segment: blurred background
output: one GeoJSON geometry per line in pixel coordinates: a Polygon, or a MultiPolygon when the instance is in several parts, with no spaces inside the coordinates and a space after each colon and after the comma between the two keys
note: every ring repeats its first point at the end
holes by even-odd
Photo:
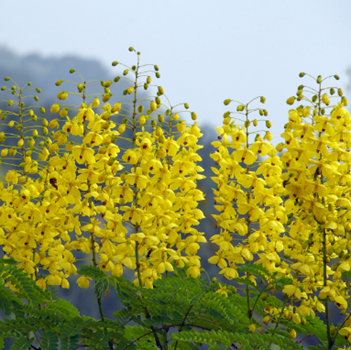
{"type": "MultiPolygon", "coordinates": [[[[156,82],[164,87],[166,94],[173,104],[187,102],[198,115],[198,122],[204,134],[202,141],[204,148],[201,152],[206,178],[199,186],[206,192],[206,201],[200,205],[208,219],[201,224],[200,230],[205,231],[208,238],[216,232],[211,217],[213,203],[211,173],[212,160],[208,155],[214,151],[210,142],[216,139],[215,127],[222,124],[223,114],[230,106],[223,106],[223,100],[230,98],[244,103],[261,94],[268,100],[264,106],[268,111],[268,119],[272,122],[273,144],[279,143],[289,108],[285,100],[295,94],[298,84],[311,85],[315,82],[306,76],[302,79],[298,77],[300,72],[307,72],[316,77],[338,74],[341,79],[337,82],[331,78],[330,84],[342,88],[350,100],[351,60],[351,2],[343,0],[296,0],[292,2],[271,0],[262,1],[256,0],[243,2],[238,0],[206,1],[193,0],[163,1],[104,0],[100,2],[91,0],[31,1],[0,1],[1,30],[0,39],[0,81],[8,75],[22,86],[30,81],[34,87],[41,87],[40,102],[48,111],[52,104],[57,102],[56,93],[68,87],[57,87],[54,82],[59,79],[72,79],[68,72],[72,68],[78,69],[85,79],[112,80],[123,68],[110,66],[114,59],[131,66],[135,63],[135,54],[128,51],[129,45],[141,52],[141,62],[156,64],[160,67],[161,78],[156,82]]],[[[84,291],[74,288],[59,292],[61,296],[70,299],[85,315],[99,317],[97,305],[87,302],[94,299],[91,289],[84,291]]],[[[208,266],[206,262],[216,249],[208,245],[203,250],[202,264],[213,275],[218,271],[216,266],[208,266]]],[[[112,292],[104,302],[107,306],[107,317],[111,317],[117,306],[112,292]]],[[[184,114],[184,118],[190,120],[190,115],[184,114]]]]}

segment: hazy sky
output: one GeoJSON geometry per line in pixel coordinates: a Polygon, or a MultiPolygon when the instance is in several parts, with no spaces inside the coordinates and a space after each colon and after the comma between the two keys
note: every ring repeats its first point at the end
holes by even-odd
{"type": "MultiPolygon", "coordinates": [[[[142,62],[159,64],[161,79],[157,81],[163,86],[172,103],[187,102],[196,113],[200,124],[207,122],[215,126],[221,123],[223,113],[229,108],[222,105],[224,99],[231,98],[245,102],[258,95],[264,95],[267,99],[265,107],[273,124],[274,139],[277,143],[285,123],[289,107],[285,102],[288,97],[295,94],[298,84],[312,84],[311,80],[298,78],[299,71],[305,71],[315,76],[319,74],[325,76],[337,73],[342,77],[338,84],[344,89],[349,82],[345,72],[351,65],[351,0],[270,0],[234,0],[230,1],[184,0],[171,1],[67,0],[54,1],[34,0],[0,1],[1,25],[0,46],[5,46],[20,54],[37,53],[47,56],[74,54],[84,57],[99,59],[108,67],[114,59],[133,66],[136,57],[127,50],[130,45],[142,52],[142,62]]],[[[112,77],[118,72],[115,67],[112,77]]]]}

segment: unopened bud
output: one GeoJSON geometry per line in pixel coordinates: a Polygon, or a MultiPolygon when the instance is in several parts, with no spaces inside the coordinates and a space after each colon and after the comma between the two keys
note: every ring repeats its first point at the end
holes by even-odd
{"type": "Polygon", "coordinates": [[[330,94],[333,95],[334,95],[335,91],[335,89],[334,88],[330,88],[330,94]]]}
{"type": "Polygon", "coordinates": [[[158,87],[158,91],[160,95],[164,94],[164,90],[163,87],[159,86],[158,87]]]}
{"type": "Polygon", "coordinates": [[[150,108],[153,112],[154,111],[157,109],[157,105],[155,101],[151,101],[150,104],[150,108]]]}
{"type": "Polygon", "coordinates": [[[340,97],[343,96],[343,91],[340,87],[338,90],[338,94],[340,97]]]}
{"type": "Polygon", "coordinates": [[[121,124],[118,128],[118,130],[119,134],[123,134],[125,132],[126,126],[125,124],[121,124]]]}
{"type": "Polygon", "coordinates": [[[242,111],[246,108],[245,107],[244,105],[238,105],[236,109],[238,110],[236,111],[242,111]]]}
{"type": "Polygon", "coordinates": [[[158,120],[160,123],[164,122],[164,118],[161,114],[159,115],[158,116],[158,120]]]}
{"type": "Polygon", "coordinates": [[[173,121],[178,121],[179,119],[179,115],[176,113],[173,117],[173,121]]]}
{"type": "Polygon", "coordinates": [[[154,65],[154,69],[155,71],[159,71],[159,69],[158,65],[154,65]]]}
{"type": "Polygon", "coordinates": [[[317,83],[320,84],[322,80],[322,79],[321,75],[319,75],[316,80],[317,83]]]}
{"type": "Polygon", "coordinates": [[[120,111],[121,107],[121,102],[117,102],[119,103],[115,103],[112,108],[111,110],[113,113],[118,112],[120,111]]]}
{"type": "Polygon", "coordinates": [[[295,98],[296,97],[292,96],[288,98],[286,102],[287,104],[291,105],[295,102],[295,98]]]}
{"type": "Polygon", "coordinates": [[[117,75],[114,79],[114,82],[117,83],[120,79],[119,75],[118,77],[117,75]]]}
{"type": "Polygon", "coordinates": [[[160,78],[160,73],[158,72],[156,72],[155,76],[157,77],[155,78],[160,78]]]}
{"type": "Polygon", "coordinates": [[[59,112],[60,108],[60,105],[59,104],[56,104],[52,105],[52,106],[50,110],[51,113],[55,113],[59,112]]]}
{"type": "Polygon", "coordinates": [[[302,73],[299,73],[299,77],[302,77],[300,78],[304,77],[305,73],[304,72],[300,72],[302,73]]]}
{"type": "Polygon", "coordinates": [[[258,123],[257,119],[254,119],[253,121],[253,125],[256,126],[258,125],[258,123]]]}
{"type": "Polygon", "coordinates": [[[337,81],[338,80],[341,78],[337,75],[334,75],[334,77],[337,81]]]}
{"type": "Polygon", "coordinates": [[[223,104],[224,102],[224,105],[230,105],[228,104],[232,101],[229,99],[225,99],[227,100],[224,100],[223,104]]]}
{"type": "Polygon", "coordinates": [[[266,120],[266,126],[267,128],[271,128],[272,125],[270,121],[268,120],[266,120]]]}
{"type": "Polygon", "coordinates": [[[69,73],[73,74],[75,71],[75,69],[71,69],[70,68],[69,73]]]}
{"type": "Polygon", "coordinates": [[[189,104],[188,103],[184,103],[184,108],[187,109],[189,108],[189,104]]]}
{"type": "Polygon", "coordinates": [[[113,61],[112,64],[112,66],[117,66],[118,64],[118,62],[117,61],[113,61]]]}
{"type": "Polygon", "coordinates": [[[341,100],[341,101],[344,106],[347,106],[348,105],[348,101],[346,97],[344,95],[341,100]]]}
{"type": "Polygon", "coordinates": [[[260,97],[260,101],[263,105],[266,101],[266,98],[263,96],[260,97]]]}
{"type": "Polygon", "coordinates": [[[146,83],[149,84],[152,82],[152,79],[149,75],[146,80],[146,83]]]}
{"type": "Polygon", "coordinates": [[[144,90],[147,90],[149,86],[146,82],[144,85],[144,90]]]}
{"type": "Polygon", "coordinates": [[[192,112],[191,115],[191,119],[195,121],[197,118],[197,116],[195,112],[192,112]]]}
{"type": "Polygon", "coordinates": [[[330,101],[328,96],[326,92],[325,95],[324,93],[322,97],[322,101],[325,105],[329,105],[330,101]]]}
{"type": "Polygon", "coordinates": [[[140,116],[140,117],[138,121],[139,125],[144,125],[146,121],[146,119],[144,115],[140,116]]]}
{"type": "Polygon", "coordinates": [[[56,86],[60,86],[62,84],[62,80],[57,80],[55,83],[56,86]]]}
{"type": "Polygon", "coordinates": [[[123,71],[123,75],[127,75],[129,71],[130,70],[126,69],[123,71]]]}

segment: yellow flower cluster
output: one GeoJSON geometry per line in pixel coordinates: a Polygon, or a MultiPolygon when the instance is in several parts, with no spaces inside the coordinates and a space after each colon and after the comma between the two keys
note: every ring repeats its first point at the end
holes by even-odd
{"type": "MultiPolygon", "coordinates": [[[[47,128],[59,127],[60,122],[42,121],[44,140],[34,152],[26,148],[23,141],[17,148],[23,151],[23,173],[9,169],[1,186],[0,197],[3,203],[0,209],[0,243],[5,254],[15,259],[24,270],[35,278],[42,289],[47,284],[69,288],[68,276],[77,272],[75,250],[91,255],[93,264],[117,276],[122,276],[124,267],[135,271],[136,283],[152,288],[154,280],[172,271],[174,266],[185,267],[188,275],[197,278],[200,274],[199,243],[206,242],[203,232],[199,232],[196,227],[204,216],[201,210],[197,208],[198,202],[204,199],[204,195],[197,187],[197,181],[205,177],[200,174],[203,170],[197,163],[202,159],[196,152],[203,146],[198,145],[198,140],[202,135],[197,124],[187,125],[171,107],[157,117],[155,113],[162,113],[160,96],[165,92],[158,86],[158,96],[150,101],[150,108],[143,114],[143,104],[139,105],[137,90],[142,84],[137,80],[140,73],[138,56],[138,67],[131,70],[135,79],[124,95],[134,94],[133,100],[128,99],[124,106],[120,101],[112,106],[107,102],[113,95],[109,88],[112,82],[103,82],[104,89],[102,113],[98,114],[93,110],[101,103],[96,96],[91,104],[86,104],[86,83],[77,85],[84,102],[72,118],[67,115],[71,109],[58,104],[52,105],[51,112],[58,113],[66,120],[59,130],[49,134],[47,128]],[[119,147],[118,139],[130,142],[130,147],[124,150],[119,147]],[[133,132],[132,138],[124,137],[127,128],[133,132]],[[37,153],[38,160],[31,159],[37,153]],[[74,135],[74,142],[68,142],[74,135]]],[[[18,92],[20,111],[17,115],[20,121],[19,131],[23,130],[22,118],[30,114],[29,110],[21,110],[20,100],[22,95],[18,92]]],[[[80,287],[88,288],[89,278],[82,275],[77,282],[80,287]]],[[[68,97],[68,92],[57,97],[62,100],[68,97]]],[[[35,126],[32,134],[39,137],[35,126]]],[[[152,82],[149,76],[147,82],[152,82]]]]}
{"type": "MultiPolygon", "coordinates": [[[[295,323],[300,323],[301,318],[310,315],[314,317],[315,311],[327,312],[325,306],[316,299],[331,301],[345,313],[348,306],[349,291],[346,282],[341,278],[343,273],[350,271],[351,258],[350,252],[351,208],[350,196],[351,174],[351,117],[346,108],[347,101],[340,91],[341,102],[329,107],[335,89],[330,89],[330,95],[322,89],[320,80],[318,89],[310,99],[302,95],[303,85],[298,88],[297,101],[306,100],[309,105],[302,105],[289,111],[289,120],[282,135],[284,142],[277,145],[276,149],[257,134],[253,142],[249,142],[249,125],[257,126],[258,121],[249,119],[250,112],[249,104],[245,105],[239,102],[237,113],[244,116],[243,125],[238,125],[230,112],[225,113],[222,127],[217,128],[219,141],[213,142],[216,152],[210,156],[215,160],[213,181],[218,185],[215,191],[215,207],[219,213],[214,215],[221,232],[210,239],[220,248],[208,261],[219,266],[226,279],[240,278],[237,267],[242,264],[249,264],[254,261],[263,266],[275,277],[290,277],[294,284],[284,286],[283,292],[291,302],[281,316],[289,319],[293,318],[295,323]],[[285,153],[277,154],[284,149],[285,153]],[[260,155],[264,158],[257,161],[260,155]]],[[[281,310],[273,309],[265,311],[272,316],[280,314],[281,310]]],[[[247,278],[256,283],[254,276],[246,274],[247,278]]],[[[291,97],[286,103],[293,104],[296,97],[291,97]]],[[[225,100],[223,104],[228,105],[232,100],[225,100]]],[[[263,137],[270,142],[270,134],[263,137]]],[[[266,127],[272,124],[266,120],[266,127]]],[[[260,108],[260,115],[265,115],[260,108]]]]}

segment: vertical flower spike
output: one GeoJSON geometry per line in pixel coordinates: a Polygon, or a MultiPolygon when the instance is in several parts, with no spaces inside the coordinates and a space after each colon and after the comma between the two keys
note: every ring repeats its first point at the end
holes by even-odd
{"type": "MultiPolygon", "coordinates": [[[[290,218],[288,222],[289,234],[284,238],[285,256],[296,262],[290,265],[294,276],[298,276],[301,283],[302,290],[308,294],[308,303],[313,304],[311,294],[317,292],[320,299],[327,298],[341,308],[346,308],[346,301],[349,297],[347,285],[342,278],[343,272],[350,270],[350,258],[348,254],[344,254],[349,238],[348,232],[350,228],[350,212],[349,176],[351,164],[350,149],[351,124],[350,113],[345,109],[343,99],[331,106],[335,89],[322,88],[323,80],[320,75],[316,80],[318,85],[316,89],[309,89],[306,93],[313,91],[312,98],[303,97],[299,99],[308,102],[307,106],[301,105],[289,112],[289,121],[282,136],[285,140],[284,146],[286,150],[281,157],[285,170],[282,176],[287,198],[285,205],[286,212],[290,218]],[[331,95],[328,94],[327,89],[331,91],[331,95]]],[[[327,322],[330,323],[328,301],[324,301],[327,322]]],[[[300,85],[301,97],[304,87],[300,85]]],[[[332,340],[328,330],[328,341],[332,340]]]]}
{"type": "MultiPolygon", "coordinates": [[[[220,247],[215,256],[209,259],[210,263],[216,264],[221,268],[220,273],[228,279],[237,279],[239,275],[236,269],[243,264],[248,265],[254,260],[265,267],[269,273],[285,275],[287,266],[281,262],[279,254],[283,249],[283,241],[284,225],[287,220],[281,197],[284,192],[281,177],[281,162],[274,148],[269,142],[263,141],[259,133],[254,139],[250,130],[251,121],[250,114],[255,111],[250,109],[250,105],[255,99],[246,104],[228,99],[224,101],[225,106],[232,102],[238,102],[237,112],[228,112],[224,114],[223,126],[216,129],[219,134],[218,140],[211,144],[218,150],[210,156],[215,160],[216,167],[212,168],[215,175],[212,179],[217,185],[215,192],[215,207],[220,214],[214,215],[221,233],[212,236],[211,241],[220,247]],[[236,124],[237,117],[230,117],[235,114],[240,114],[245,121],[243,125],[236,124]],[[266,158],[258,161],[261,156],[266,158]]],[[[246,273],[246,277],[250,282],[256,283],[253,275],[246,273]]],[[[254,119],[254,128],[264,119],[254,119]]],[[[248,304],[250,296],[250,287],[247,283],[248,304]]],[[[264,110],[259,110],[262,116],[269,114],[264,110]]],[[[259,102],[264,103],[265,99],[261,97],[259,102]]],[[[266,125],[270,127],[271,123],[267,121],[266,125]]],[[[248,316],[251,317],[250,307],[248,316]]]]}

